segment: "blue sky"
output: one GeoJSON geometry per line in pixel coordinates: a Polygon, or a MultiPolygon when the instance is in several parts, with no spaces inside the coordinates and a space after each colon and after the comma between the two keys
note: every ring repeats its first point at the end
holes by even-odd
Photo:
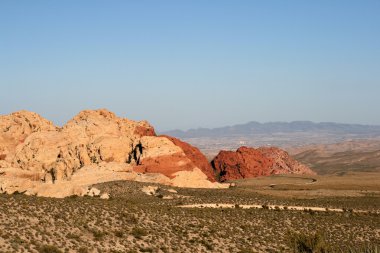
{"type": "Polygon", "coordinates": [[[118,1],[74,0],[58,1],[0,0],[0,113],[5,114],[22,109],[35,111],[61,125],[82,109],[108,108],[119,115],[134,119],[147,119],[160,130],[221,126],[252,121],[283,121],[304,120],[372,124],[380,124],[380,1],[376,0],[330,0],[308,1],[300,0],[224,1],[220,0],[166,1],[144,0],[118,1]]]}

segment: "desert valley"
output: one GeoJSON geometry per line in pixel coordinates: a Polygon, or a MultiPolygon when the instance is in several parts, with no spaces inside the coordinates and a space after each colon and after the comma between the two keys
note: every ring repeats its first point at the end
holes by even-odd
{"type": "MultiPolygon", "coordinates": [[[[380,180],[379,143],[375,137],[331,143],[310,143],[306,145],[287,145],[256,147],[244,146],[238,147],[225,145],[225,149],[214,153],[206,151],[215,149],[211,141],[208,149],[202,146],[210,136],[184,139],[201,148],[205,155],[197,148],[178,138],[166,135],[158,135],[153,127],[146,121],[135,121],[119,117],[106,109],[82,111],[62,127],[55,126],[52,122],[33,112],[21,111],[0,117],[0,252],[378,252],[380,241],[380,180]]],[[[242,143],[236,137],[229,143],[242,143]]]]}
{"type": "Polygon", "coordinates": [[[0,0],[0,253],[323,253],[380,253],[380,0],[345,1],[312,1],[290,0],[283,1],[227,0],[209,1],[135,0],[0,0]]]}

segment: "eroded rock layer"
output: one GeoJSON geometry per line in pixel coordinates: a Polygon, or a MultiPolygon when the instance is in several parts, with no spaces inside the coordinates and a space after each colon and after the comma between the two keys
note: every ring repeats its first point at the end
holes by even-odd
{"type": "Polygon", "coordinates": [[[169,136],[165,135],[161,135],[167,138],[176,145],[180,147],[195,166],[199,168],[207,177],[210,181],[214,182],[215,181],[215,177],[213,169],[206,157],[198,148],[194,147],[193,146],[174,137],[169,136]]]}
{"type": "Polygon", "coordinates": [[[268,148],[264,147],[258,149],[246,147],[241,147],[235,151],[222,151],[212,160],[212,165],[216,173],[218,180],[222,182],[224,181],[256,177],[261,176],[267,176],[275,174],[315,174],[311,169],[290,157],[286,151],[273,147],[268,148]]]}

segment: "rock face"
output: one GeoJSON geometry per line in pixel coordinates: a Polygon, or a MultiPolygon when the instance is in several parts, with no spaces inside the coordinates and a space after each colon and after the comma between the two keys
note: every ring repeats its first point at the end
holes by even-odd
{"type": "Polygon", "coordinates": [[[258,149],[246,147],[240,147],[236,152],[230,151],[222,151],[215,157],[211,163],[217,175],[217,178],[222,182],[228,180],[232,180],[256,177],[261,176],[267,176],[275,174],[315,174],[311,169],[295,160],[290,157],[286,151],[273,147],[269,148],[263,147],[258,149]]]}
{"type": "Polygon", "coordinates": [[[61,128],[54,126],[51,122],[32,112],[23,111],[0,117],[0,188],[3,192],[16,191],[27,191],[32,194],[40,194],[50,196],[57,196],[70,195],[70,192],[56,194],[55,190],[47,189],[47,184],[55,188],[59,185],[74,189],[71,184],[76,184],[81,187],[86,187],[92,184],[114,180],[118,178],[144,181],[158,181],[171,185],[179,184],[188,187],[193,187],[190,181],[183,182],[182,172],[194,173],[199,180],[193,184],[197,187],[222,187],[218,184],[212,185],[209,180],[213,180],[212,168],[206,164],[207,160],[196,148],[171,137],[157,137],[153,127],[145,121],[134,121],[118,117],[113,113],[101,108],[101,110],[89,110],[81,112],[61,128]],[[82,174],[86,179],[77,178],[82,174]],[[38,184],[44,184],[43,188],[38,184]],[[114,176],[121,173],[118,177],[114,176]]]}
{"type": "Polygon", "coordinates": [[[317,174],[313,171],[307,166],[301,163],[294,159],[285,151],[281,149],[274,147],[262,147],[258,149],[262,154],[272,160],[273,160],[272,174],[298,174],[315,175],[317,174]]]}
{"type": "Polygon", "coordinates": [[[212,167],[205,156],[198,148],[194,147],[189,144],[178,139],[170,136],[164,135],[161,136],[167,138],[176,145],[180,147],[193,164],[193,168],[195,166],[199,168],[207,177],[207,179],[213,182],[215,181],[215,177],[213,168],[212,167]]]}
{"type": "Polygon", "coordinates": [[[134,150],[139,144],[142,137],[139,133],[154,133],[153,128],[145,122],[136,122],[116,117],[113,113],[105,110],[98,110],[96,111],[84,111],[80,113],[67,123],[63,128],[52,131],[37,131],[29,135],[21,144],[17,145],[15,155],[12,161],[12,166],[31,171],[42,172],[45,174],[42,180],[55,182],[57,180],[70,179],[71,175],[77,170],[84,166],[94,163],[106,162],[133,163],[135,157],[131,156],[134,150]],[[147,131],[141,131],[144,127],[147,131]]]}
{"type": "Polygon", "coordinates": [[[55,131],[56,128],[53,123],[43,118],[39,115],[35,113],[26,111],[20,111],[4,116],[0,116],[0,160],[11,163],[16,151],[16,147],[24,142],[27,137],[33,133],[37,132],[46,131],[55,131]]]}

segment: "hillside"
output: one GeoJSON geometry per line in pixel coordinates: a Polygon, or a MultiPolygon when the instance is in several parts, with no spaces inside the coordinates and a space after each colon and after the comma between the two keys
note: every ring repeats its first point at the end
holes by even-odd
{"type": "Polygon", "coordinates": [[[358,140],[325,145],[314,145],[290,149],[288,150],[293,156],[297,160],[307,165],[319,174],[345,173],[350,172],[380,172],[380,141],[374,140],[358,140]]]}

